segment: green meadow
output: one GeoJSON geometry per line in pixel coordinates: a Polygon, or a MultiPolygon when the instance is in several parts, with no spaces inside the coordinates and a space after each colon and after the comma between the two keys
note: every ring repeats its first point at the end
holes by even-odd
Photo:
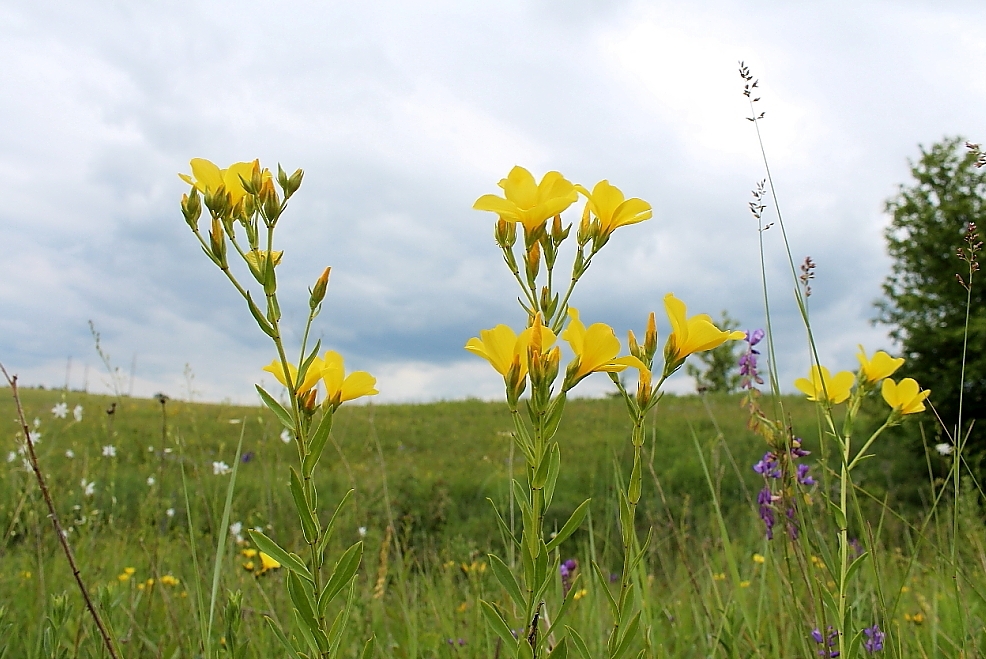
{"type": "MultiPolygon", "coordinates": [[[[265,408],[112,397],[26,388],[21,394],[28,421],[36,425],[38,458],[82,573],[125,657],[202,657],[202,634],[210,634],[219,654],[249,657],[285,656],[262,616],[289,624],[291,609],[282,568],[264,569],[245,531],[256,528],[299,555],[304,546],[288,486],[289,465],[297,459],[294,444],[282,442],[280,422],[265,408]],[[227,525],[222,522],[227,493],[235,474],[227,525]],[[52,413],[64,401],[65,418],[52,413]]],[[[501,643],[484,622],[477,601],[493,601],[510,611],[510,602],[487,566],[488,551],[519,561],[494,519],[490,498],[519,532],[520,513],[511,506],[508,481],[523,476],[523,457],[511,449],[509,415],[505,404],[469,400],[416,405],[349,405],[339,409],[317,480],[326,518],[347,490],[355,491],[339,516],[332,542],[334,556],[361,538],[366,546],[356,579],[351,617],[340,656],[356,656],[371,633],[381,657],[488,657],[501,656],[501,643]]],[[[835,534],[821,513],[800,531],[818,548],[802,567],[783,530],[768,542],[754,502],[764,479],[751,469],[765,451],[762,439],[747,429],[748,415],[737,396],[665,396],[646,423],[644,492],[637,517],[638,534],[655,533],[636,574],[652,657],[814,656],[816,643],[790,612],[804,589],[790,577],[800,572],[830,588],[835,534]]],[[[948,494],[932,509],[937,488],[928,477],[946,473],[948,464],[932,451],[925,461],[914,447],[917,422],[882,435],[872,457],[854,476],[861,522],[849,524],[859,543],[881,550],[862,568],[856,610],[863,619],[881,609],[891,613],[879,622],[892,640],[883,651],[892,656],[977,656],[983,646],[984,538],[978,505],[962,503],[957,560],[967,567],[956,584],[949,554],[951,515],[948,494]]],[[[10,389],[0,397],[4,462],[0,463],[0,645],[9,657],[106,656],[47,516],[34,475],[24,467],[10,389]]],[[[591,511],[579,530],[557,550],[561,560],[577,559],[576,599],[566,623],[581,631],[591,652],[602,654],[610,619],[606,578],[621,569],[617,491],[633,457],[622,398],[572,400],[557,435],[563,467],[546,527],[557,529],[584,498],[592,497],[591,511]]],[[[818,408],[798,396],[778,401],[805,444],[816,479],[806,505],[819,511],[838,462],[820,443],[818,408]]],[[[875,403],[856,421],[860,436],[876,427],[883,411],[875,403]]],[[[555,589],[567,589],[559,575],[555,589]]]]}

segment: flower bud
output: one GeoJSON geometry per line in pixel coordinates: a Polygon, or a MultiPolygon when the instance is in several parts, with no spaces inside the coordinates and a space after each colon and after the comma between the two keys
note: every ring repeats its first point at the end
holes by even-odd
{"type": "Polygon", "coordinates": [[[541,256],[541,251],[539,243],[535,242],[528,248],[526,261],[525,262],[526,272],[529,283],[533,286],[539,271],[541,256]]]}
{"type": "Polygon", "coordinates": [[[303,409],[310,414],[314,414],[316,407],[317,388],[312,388],[308,393],[303,394],[301,402],[303,409]]]}
{"type": "Polygon", "coordinates": [[[639,359],[643,360],[643,355],[639,345],[634,334],[632,330],[628,330],[628,342],[629,350],[630,354],[639,359]]]}
{"type": "Polygon", "coordinates": [[[331,269],[330,267],[326,267],[322,274],[316,282],[314,286],[311,290],[310,304],[310,308],[313,312],[322,301],[326,293],[327,286],[331,269]]]}
{"type": "Polygon", "coordinates": [[[641,410],[646,410],[651,398],[653,392],[651,391],[652,377],[650,371],[641,371],[639,375],[637,393],[637,401],[638,405],[641,410]]]}
{"type": "Polygon", "coordinates": [[[645,336],[644,351],[645,358],[641,358],[646,364],[650,365],[657,350],[658,344],[658,339],[656,327],[656,321],[654,312],[650,312],[645,336]]]}
{"type": "Polygon", "coordinates": [[[214,217],[222,218],[227,217],[230,213],[230,196],[223,185],[219,185],[214,191],[207,191],[204,195],[204,201],[207,208],[214,217]]]}
{"type": "Polygon", "coordinates": [[[210,245],[212,253],[220,267],[225,269],[228,265],[226,255],[225,234],[221,223],[217,218],[213,218],[212,221],[210,235],[210,245]]]}
{"type": "Polygon", "coordinates": [[[495,238],[498,246],[502,249],[508,249],[512,248],[516,241],[516,223],[507,221],[501,218],[497,222],[495,230],[495,238]]]}
{"type": "Polygon", "coordinates": [[[505,378],[506,391],[508,404],[512,409],[516,408],[519,398],[523,393],[526,387],[526,378],[521,376],[521,366],[520,355],[514,355],[510,368],[505,378]]]}
{"type": "Polygon", "coordinates": [[[587,203],[584,209],[583,213],[577,234],[577,241],[580,246],[584,246],[592,239],[590,219],[590,211],[588,203],[587,203]]]}
{"type": "Polygon", "coordinates": [[[283,192],[286,199],[291,197],[300,187],[304,174],[303,170],[298,169],[289,177],[278,163],[278,172],[277,181],[283,192]]]}
{"type": "Polygon", "coordinates": [[[549,384],[554,381],[558,374],[560,366],[561,353],[560,348],[557,346],[550,350],[548,354],[544,356],[544,366],[543,373],[544,381],[549,384]]]}
{"type": "Polygon", "coordinates": [[[198,222],[201,215],[201,201],[198,191],[193,187],[189,195],[182,194],[181,206],[182,212],[186,222],[194,232],[198,232],[198,222]]]}

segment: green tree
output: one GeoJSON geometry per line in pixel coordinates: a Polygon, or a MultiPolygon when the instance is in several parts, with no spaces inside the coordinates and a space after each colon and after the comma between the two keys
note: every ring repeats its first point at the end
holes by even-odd
{"type": "MultiPolygon", "coordinates": [[[[718,347],[711,350],[695,354],[694,358],[700,362],[701,367],[688,363],[685,368],[687,374],[696,380],[696,388],[699,393],[731,393],[738,390],[740,383],[740,376],[738,372],[738,366],[737,341],[727,341],[718,347]]],[[[734,330],[739,327],[739,322],[728,315],[727,311],[723,310],[719,321],[714,324],[724,331],[734,330]]]]}
{"type": "Polygon", "coordinates": [[[977,420],[968,445],[970,453],[981,455],[986,451],[986,356],[986,287],[980,272],[974,276],[968,294],[969,266],[956,252],[965,245],[970,226],[986,224],[986,170],[977,168],[977,154],[963,150],[960,138],[950,138],[921,151],[920,160],[911,163],[912,182],[900,186],[898,193],[886,202],[886,210],[893,218],[885,233],[889,253],[893,260],[892,271],[883,284],[884,298],[878,302],[878,321],[892,326],[890,334],[907,360],[899,375],[915,378],[924,388],[932,389],[930,399],[950,433],[958,419],[967,297],[971,292],[971,301],[962,408],[963,422],[977,420]]]}

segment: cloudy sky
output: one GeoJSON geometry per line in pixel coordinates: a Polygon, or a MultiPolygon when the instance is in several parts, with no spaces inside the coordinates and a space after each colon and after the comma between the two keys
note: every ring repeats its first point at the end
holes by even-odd
{"type": "MultiPolygon", "coordinates": [[[[869,323],[889,264],[882,241],[883,203],[908,176],[908,159],[947,134],[986,141],[986,5],[980,2],[605,2],[547,0],[526,2],[243,2],[234,3],[0,1],[0,359],[26,383],[106,391],[111,386],[90,334],[91,319],[127,393],[188,396],[188,372],[198,399],[247,402],[273,352],[224,278],[200,252],[177,207],[190,157],[205,157],[222,165],[258,157],[264,165],[306,169],[305,182],[277,230],[286,256],[278,271],[289,337],[297,342],[309,287],[326,265],[333,267],[328,297],[314,334],[347,357],[347,365],[377,374],[382,402],[501,396],[498,375],[461,347],[482,328],[523,322],[513,283],[492,241],[492,217],[470,207],[517,163],[540,175],[552,169],[589,186],[603,178],[654,205],[654,219],[616,232],[572,300],[587,321],[639,329],[669,290],[688,302],[690,312],[728,312],[750,328],[764,325],[756,224],[747,210],[751,190],[765,174],[736,63],[744,59],[761,83],[764,141],[796,261],[809,254],[819,265],[810,304],[824,362],[851,368],[857,343],[887,348],[885,329],[869,323]]],[[[806,371],[808,360],[780,232],[775,227],[764,234],[780,370],[786,382],[806,371]]],[[[606,379],[580,385],[586,395],[606,389],[606,379]]],[[[683,392],[692,386],[684,377],[672,385],[683,392]]]]}

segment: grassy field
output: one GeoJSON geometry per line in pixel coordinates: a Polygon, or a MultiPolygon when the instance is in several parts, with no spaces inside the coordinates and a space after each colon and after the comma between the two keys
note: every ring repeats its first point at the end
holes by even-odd
{"type": "MultiPolygon", "coordinates": [[[[98,396],[77,392],[22,390],[25,412],[37,425],[39,459],[80,564],[127,657],[201,656],[202,613],[208,613],[217,541],[226,536],[212,634],[223,649],[226,636],[248,640],[245,656],[284,656],[260,614],[281,620],[291,612],[280,569],[261,572],[259,558],[220,521],[233,466],[238,471],[230,518],[236,532],[259,527],[289,549],[303,544],[288,490],[288,465],[295,461],[294,447],[281,441],[281,426],[266,409],[98,396]],[[224,616],[227,592],[242,591],[241,614],[224,616]],[[64,401],[64,419],[51,411],[64,401]]],[[[486,498],[509,512],[508,478],[522,478],[523,459],[511,451],[509,414],[503,404],[461,400],[423,405],[345,406],[339,411],[318,487],[327,516],[346,490],[355,490],[333,537],[340,550],[363,537],[367,547],[358,579],[356,605],[342,656],[355,656],[369,634],[376,634],[379,657],[493,657],[499,650],[476,605],[479,597],[508,605],[484,558],[489,549],[508,554],[486,498]]],[[[825,585],[834,535],[823,523],[805,529],[812,550],[800,553],[797,542],[765,541],[754,499],[764,480],[750,468],[765,452],[736,396],[665,397],[648,429],[645,487],[638,518],[641,533],[656,529],[639,577],[646,593],[642,608],[654,657],[813,656],[818,647],[803,624],[813,606],[792,575],[803,573],[825,585]],[[696,439],[709,466],[713,488],[704,476],[696,439]],[[730,556],[736,559],[740,582],[728,578],[730,556]]],[[[929,472],[945,465],[917,457],[903,433],[887,433],[857,481],[869,495],[859,497],[865,519],[850,524],[874,549],[855,603],[858,616],[878,618],[890,637],[888,656],[979,656],[982,639],[983,538],[977,503],[964,507],[958,558],[970,568],[964,580],[954,583],[947,512],[929,517],[929,472]]],[[[0,400],[4,462],[0,467],[0,603],[0,643],[9,657],[101,656],[102,650],[52,531],[35,479],[22,463],[10,390],[2,390],[0,400]]],[[[593,497],[590,518],[560,552],[580,562],[580,596],[568,624],[581,630],[594,651],[599,651],[609,624],[602,581],[593,581],[586,567],[595,559],[604,571],[617,570],[621,562],[616,499],[617,469],[629,473],[629,428],[622,400],[572,400],[559,431],[563,468],[548,525],[560,525],[583,498],[593,497]]],[[[819,423],[814,405],[794,397],[782,400],[791,422],[805,440],[819,484],[809,505],[819,508],[829,482],[819,445],[819,423]]],[[[865,412],[859,435],[876,426],[865,412]]]]}

